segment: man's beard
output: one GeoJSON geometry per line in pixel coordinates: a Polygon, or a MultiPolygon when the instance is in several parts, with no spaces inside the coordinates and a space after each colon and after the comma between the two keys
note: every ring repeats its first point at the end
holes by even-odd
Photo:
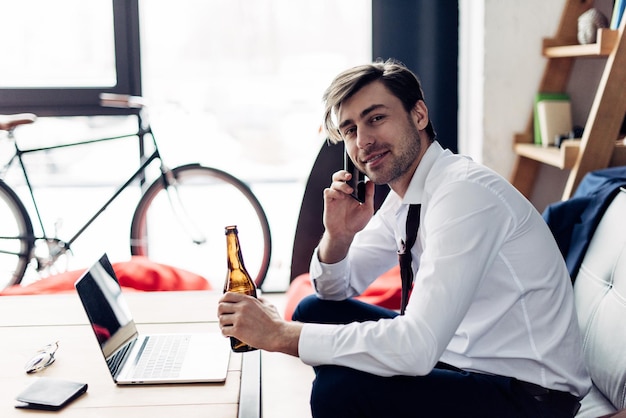
{"type": "MultiPolygon", "coordinates": [[[[406,173],[421,153],[421,145],[419,132],[410,117],[402,138],[395,142],[398,144],[402,144],[401,148],[394,148],[394,153],[386,157],[393,159],[389,162],[386,162],[387,166],[383,169],[373,171],[371,170],[365,170],[365,173],[372,182],[379,185],[391,183],[406,173]]],[[[368,153],[375,152],[375,150],[368,150],[368,153]]]]}

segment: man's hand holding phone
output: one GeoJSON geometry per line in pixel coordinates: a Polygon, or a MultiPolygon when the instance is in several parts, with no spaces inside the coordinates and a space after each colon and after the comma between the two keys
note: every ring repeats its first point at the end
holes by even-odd
{"type": "Polygon", "coordinates": [[[331,186],[324,190],[324,205],[323,222],[325,231],[320,243],[318,253],[319,260],[326,263],[335,263],[345,258],[355,234],[362,230],[367,224],[373,215],[374,211],[373,199],[374,189],[374,183],[366,182],[363,175],[359,183],[358,169],[356,173],[339,170],[333,174],[331,186]],[[355,186],[349,186],[352,180],[356,180],[355,186]],[[362,194],[359,201],[359,187],[362,194]]]}

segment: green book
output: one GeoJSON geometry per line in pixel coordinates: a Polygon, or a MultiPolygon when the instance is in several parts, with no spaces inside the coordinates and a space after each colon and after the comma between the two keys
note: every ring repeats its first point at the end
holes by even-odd
{"type": "Polygon", "coordinates": [[[535,99],[533,116],[534,134],[534,143],[537,145],[542,145],[543,143],[541,136],[541,127],[538,119],[537,104],[544,100],[561,100],[568,101],[570,96],[566,93],[558,93],[540,92],[536,94],[535,99]]]}

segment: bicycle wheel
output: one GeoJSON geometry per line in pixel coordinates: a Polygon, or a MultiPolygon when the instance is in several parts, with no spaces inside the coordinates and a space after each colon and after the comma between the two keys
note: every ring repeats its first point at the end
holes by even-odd
{"type": "Polygon", "coordinates": [[[269,224],[263,208],[249,187],[237,178],[221,170],[193,164],[178,167],[170,170],[175,181],[169,181],[170,192],[166,191],[162,177],[153,182],[143,195],[135,211],[131,226],[131,254],[146,256],[153,261],[181,268],[202,275],[212,284],[213,288],[221,289],[227,272],[225,226],[237,224],[245,265],[258,287],[262,285],[269,267],[271,254],[271,238],[269,224]]]}
{"type": "Polygon", "coordinates": [[[0,288],[4,288],[21,282],[30,259],[34,245],[34,240],[33,227],[29,216],[22,202],[16,194],[4,181],[0,180],[0,288]]]}

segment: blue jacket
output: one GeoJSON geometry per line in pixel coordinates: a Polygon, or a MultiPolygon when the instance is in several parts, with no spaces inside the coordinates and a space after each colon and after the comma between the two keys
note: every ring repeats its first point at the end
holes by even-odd
{"type": "Polygon", "coordinates": [[[590,172],[584,177],[574,195],[569,200],[555,203],[548,206],[543,213],[544,218],[551,230],[564,257],[572,282],[574,282],[588,246],[597,226],[605,211],[621,187],[626,187],[626,167],[620,166],[590,172]]]}

